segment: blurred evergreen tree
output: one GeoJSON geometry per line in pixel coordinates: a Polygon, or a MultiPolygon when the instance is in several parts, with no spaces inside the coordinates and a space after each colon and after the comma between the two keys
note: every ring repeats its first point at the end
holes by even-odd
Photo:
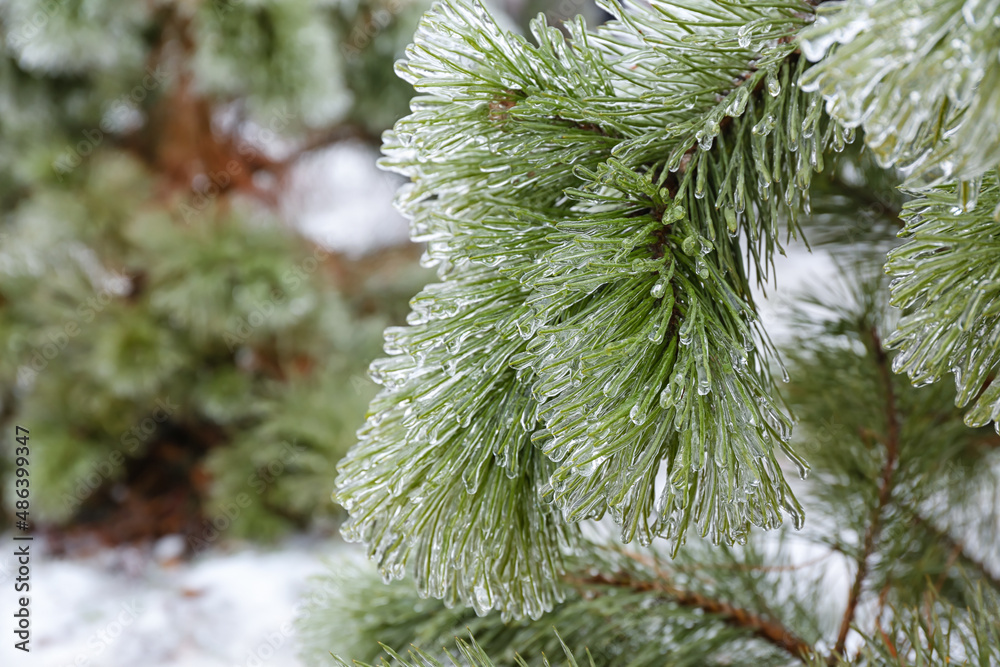
{"type": "MultiPolygon", "coordinates": [[[[198,549],[225,535],[266,538],[334,513],[327,488],[337,460],[351,443],[373,391],[363,368],[378,351],[382,327],[401,318],[421,272],[410,249],[387,249],[376,257],[354,259],[331,252],[296,233],[281,198],[292,168],[306,156],[346,139],[371,143],[405,111],[412,89],[391,72],[425,5],[409,0],[227,0],[120,3],[109,0],[5,0],[0,3],[0,362],[0,400],[5,448],[12,444],[14,423],[31,429],[32,520],[44,526],[97,528],[109,540],[129,540],[180,532],[198,549]]],[[[12,512],[13,486],[7,478],[4,496],[8,512],[12,512]]],[[[12,457],[3,456],[5,477],[12,457]]]]}

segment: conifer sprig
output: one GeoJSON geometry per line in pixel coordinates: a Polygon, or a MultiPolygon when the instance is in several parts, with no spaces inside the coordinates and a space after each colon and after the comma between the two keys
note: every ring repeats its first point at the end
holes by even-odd
{"type": "Polygon", "coordinates": [[[914,0],[905,2],[848,0],[819,7],[817,21],[802,33],[799,41],[807,58],[817,62],[803,77],[804,88],[819,91],[827,101],[827,110],[845,126],[864,128],[865,140],[883,167],[899,167],[908,177],[908,187],[924,187],[956,181],[969,181],[962,189],[965,207],[978,191],[978,179],[1000,161],[1000,24],[997,19],[1000,3],[996,0],[914,0]]]}
{"type": "Polygon", "coordinates": [[[809,297],[793,317],[800,334],[784,348],[792,379],[786,397],[800,419],[796,445],[808,455],[816,473],[801,485],[811,520],[803,530],[753,534],[745,546],[721,547],[695,537],[674,557],[661,548],[625,548],[605,538],[594,544],[592,530],[563,561],[566,572],[558,583],[564,601],[537,620],[504,621],[499,613],[476,618],[470,609],[447,609],[436,601],[421,599],[409,580],[386,586],[354,573],[343,577],[339,594],[317,601],[305,626],[309,645],[367,660],[376,658],[378,639],[400,652],[411,642],[439,660],[436,649],[467,630],[496,664],[513,664],[517,653],[530,665],[559,654],[553,627],[578,656],[586,647],[597,665],[643,667],[664,664],[719,665],[868,665],[961,662],[986,665],[995,660],[999,586],[995,571],[997,511],[987,504],[997,497],[997,438],[990,429],[969,429],[951,403],[954,391],[942,382],[919,389],[889,370],[892,354],[881,338],[896,325],[882,280],[872,274],[823,299],[809,297]],[[848,567],[849,577],[828,577],[839,561],[848,567]],[[329,628],[350,628],[347,641],[329,628]]]}
{"type": "Polygon", "coordinates": [[[791,426],[772,397],[767,342],[757,323],[748,281],[763,277],[780,242],[779,221],[808,209],[808,187],[828,148],[841,149],[853,137],[823,115],[820,99],[796,89],[805,62],[795,54],[794,36],[812,17],[808,4],[703,2],[604,5],[617,19],[589,32],[581,20],[567,25],[568,38],[539,19],[532,24],[533,42],[501,30],[482,6],[458,0],[440,3],[426,16],[398,72],[422,94],[385,140],[383,166],[412,178],[397,199],[442,280],[415,298],[410,328],[387,331],[387,358],[373,364],[373,375],[384,384],[357,450],[342,463],[338,498],[352,514],[345,534],[367,543],[387,574],[401,575],[405,563],[415,563],[422,591],[513,614],[537,614],[556,600],[550,583],[536,579],[537,590],[510,588],[498,571],[528,557],[559,572],[561,540],[500,544],[490,530],[462,529],[461,548],[484,559],[474,574],[456,575],[450,533],[469,517],[498,526],[497,507],[479,500],[515,491],[521,511],[571,537],[573,522],[610,513],[627,541],[667,537],[679,548],[690,526],[719,544],[743,540],[751,525],[777,527],[786,512],[799,524],[803,515],[776,462],[776,447],[805,469],[786,444],[791,426]],[[547,457],[527,472],[528,442],[547,457]],[[529,508],[530,488],[555,507],[529,508]],[[466,497],[447,490],[458,475],[466,479],[466,497]]]}
{"type": "Polygon", "coordinates": [[[895,278],[891,288],[894,304],[905,310],[890,343],[901,350],[894,363],[895,370],[907,373],[916,385],[934,382],[950,373],[954,375],[957,389],[956,406],[971,406],[965,417],[968,426],[982,426],[992,422],[1000,430],[1000,385],[994,380],[1000,360],[1000,312],[996,306],[1000,293],[1000,269],[993,259],[999,249],[995,232],[1000,211],[1000,187],[997,172],[993,170],[984,175],[980,192],[977,185],[978,206],[965,198],[962,185],[940,186],[907,203],[901,216],[906,224],[900,235],[908,241],[889,254],[886,271],[895,278]]]}

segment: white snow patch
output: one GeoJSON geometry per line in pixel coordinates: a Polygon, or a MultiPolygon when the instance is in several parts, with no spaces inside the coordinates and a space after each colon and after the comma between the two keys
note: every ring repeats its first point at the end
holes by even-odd
{"type": "Polygon", "coordinates": [[[326,247],[353,255],[359,255],[377,248],[405,243],[409,236],[408,222],[391,205],[395,192],[404,181],[401,177],[380,170],[375,164],[379,154],[373,149],[357,142],[345,142],[305,158],[293,169],[290,187],[283,204],[290,219],[294,220],[304,234],[326,247]]]}
{"type": "Polygon", "coordinates": [[[842,275],[830,253],[822,249],[815,249],[811,252],[802,241],[793,241],[786,246],[786,255],[776,254],[774,258],[774,270],[765,291],[753,284],[753,295],[757,304],[762,324],[770,337],[776,344],[787,343],[796,333],[789,321],[789,313],[793,304],[801,308],[802,304],[796,299],[804,293],[828,294],[843,282],[842,275]]]}
{"type": "MultiPolygon", "coordinates": [[[[230,553],[213,553],[186,563],[162,564],[151,551],[125,547],[107,550],[81,560],[44,556],[42,540],[33,541],[30,580],[31,654],[16,650],[9,638],[17,602],[13,586],[17,566],[8,555],[0,559],[0,617],[6,619],[3,630],[8,637],[0,648],[0,664],[11,667],[233,667],[299,667],[293,622],[310,576],[323,572],[323,558],[346,547],[340,542],[297,537],[273,549],[245,549],[230,553]]],[[[0,536],[5,545],[15,544],[9,534],[0,536]]]]}

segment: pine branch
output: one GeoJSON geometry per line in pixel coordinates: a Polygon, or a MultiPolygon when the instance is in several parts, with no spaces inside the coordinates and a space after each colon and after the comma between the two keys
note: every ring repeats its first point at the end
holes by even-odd
{"type": "Polygon", "coordinates": [[[850,199],[856,203],[859,209],[873,211],[897,228],[903,228],[905,224],[900,216],[902,209],[895,204],[881,197],[872,189],[850,183],[839,175],[836,170],[830,170],[826,179],[836,194],[850,199]]]}
{"type": "Polygon", "coordinates": [[[1000,361],[1000,339],[996,335],[1000,319],[994,304],[1000,294],[1000,268],[994,260],[999,246],[995,231],[1000,215],[1000,179],[996,170],[990,170],[975,184],[953,184],[936,188],[906,203],[902,213],[906,226],[900,235],[907,241],[889,253],[885,271],[895,279],[891,284],[892,304],[904,311],[897,328],[887,342],[888,347],[900,349],[893,366],[907,373],[914,384],[927,384],[952,373],[957,389],[956,406],[971,406],[965,416],[965,424],[974,427],[983,426],[1000,417],[1000,383],[994,380],[1000,361]]]}
{"type": "Polygon", "coordinates": [[[909,2],[850,0],[817,10],[817,21],[800,36],[799,44],[809,59],[818,63],[803,77],[803,85],[822,93],[832,115],[843,123],[864,128],[865,140],[883,167],[898,166],[906,168],[908,187],[919,188],[960,180],[970,181],[971,189],[978,188],[977,180],[1000,160],[1000,143],[997,130],[1000,125],[1000,69],[995,66],[1000,52],[999,27],[993,21],[1000,6],[996,1],[970,2],[963,0],[916,0],[909,2]],[[906,38],[886,39],[884,35],[901,32],[906,38]]]}
{"type": "MultiPolygon", "coordinates": [[[[553,466],[536,480],[547,521],[571,523],[609,513],[621,526],[624,541],[668,538],[678,550],[691,528],[720,545],[744,539],[753,525],[776,529],[788,516],[799,526],[804,516],[776,459],[780,451],[804,471],[806,465],[788,446],[792,425],[775,400],[749,286],[748,261],[763,275],[779,243],[777,227],[806,208],[812,174],[823,169],[825,148],[843,149],[852,134],[823,115],[820,99],[795,85],[804,65],[792,40],[812,14],[798,1],[741,5],[726,2],[609,6],[617,19],[589,32],[581,20],[567,26],[568,38],[539,19],[532,27],[535,44],[504,31],[481,4],[454,0],[437,4],[423,22],[398,71],[421,95],[385,139],[383,166],[412,179],[398,199],[417,241],[428,241],[425,264],[437,264],[441,281],[414,298],[410,327],[387,330],[387,358],[373,363],[372,376],[384,385],[356,450],[342,462],[337,497],[352,515],[345,532],[377,554],[387,573],[402,577],[407,551],[419,552],[422,587],[516,615],[547,608],[554,598],[526,589],[527,599],[504,595],[506,584],[489,564],[495,558],[517,569],[511,554],[558,564],[558,539],[542,545],[541,559],[528,548],[498,553],[494,533],[472,533],[462,547],[486,559],[473,575],[458,578],[438,556],[454,520],[470,512],[493,524],[498,505],[484,502],[512,484],[483,472],[500,463],[508,480],[521,479],[529,445],[553,466]],[[467,493],[442,483],[462,475],[467,493]],[[496,483],[487,495],[477,495],[486,479],[496,483]],[[662,461],[668,483],[658,485],[662,461]]],[[[532,521],[526,485],[518,501],[532,521]]]]}
{"type": "Polygon", "coordinates": [[[627,589],[639,593],[652,593],[681,606],[699,610],[717,617],[731,627],[744,630],[778,648],[805,663],[812,657],[815,651],[813,646],[793,633],[777,621],[761,616],[753,612],[701,594],[676,587],[662,579],[658,581],[640,580],[629,577],[627,573],[621,572],[615,575],[600,573],[582,577],[568,576],[563,579],[568,583],[579,587],[602,586],[627,589]]]}
{"type": "MultiPolygon", "coordinates": [[[[660,667],[665,664],[688,665],[728,665],[736,654],[747,664],[776,667],[788,664],[788,654],[754,636],[746,627],[738,627],[698,607],[679,605],[665,596],[624,587],[586,586],[581,596],[573,586],[563,583],[567,600],[539,619],[504,622],[497,613],[477,617],[473,610],[459,606],[448,608],[440,601],[420,597],[409,581],[384,584],[371,567],[355,564],[331,564],[330,573],[318,581],[315,593],[298,624],[306,665],[326,665],[330,652],[361,661],[376,661],[380,643],[400,653],[414,646],[429,650],[449,644],[456,635],[469,634],[499,664],[512,665],[517,653],[533,666],[561,652],[553,630],[578,654],[589,652],[598,667],[660,667]]],[[[621,562],[615,550],[583,547],[570,570],[582,574],[616,571],[621,562]]],[[[636,579],[646,577],[645,571],[634,571],[636,579]]]]}
{"type": "Polygon", "coordinates": [[[1000,578],[983,562],[968,552],[967,548],[963,541],[955,538],[947,531],[937,527],[928,519],[912,509],[908,512],[913,522],[932,534],[936,542],[942,545],[948,550],[956,554],[959,560],[977,573],[979,577],[985,581],[997,591],[1000,592],[1000,578]]]}
{"type": "MultiPolygon", "coordinates": [[[[745,71],[734,77],[734,87],[719,94],[719,103],[721,104],[738,92],[748,98],[753,98],[758,104],[767,101],[762,95],[766,87],[766,79],[762,77],[752,77],[758,70],[753,60],[748,60],[745,71]]],[[[654,175],[654,180],[662,181],[663,187],[667,188],[671,198],[676,197],[683,176],[692,166],[692,162],[699,150],[699,145],[697,141],[691,141],[690,148],[684,151],[676,171],[669,171],[658,179],[654,175]]],[[[733,132],[734,117],[727,115],[718,122],[718,135],[722,136],[733,132]]],[[[797,62],[801,52],[793,51],[785,59],[786,65],[791,66],[797,62]]],[[[664,164],[660,169],[666,169],[664,164]]]]}
{"type": "Polygon", "coordinates": [[[744,232],[760,278],[778,244],[777,224],[805,206],[811,173],[822,170],[825,147],[843,147],[850,134],[824,117],[818,98],[803,93],[794,85],[804,64],[790,39],[809,19],[808,6],[791,3],[745,6],[720,3],[698,20],[705,7],[691,2],[677,19],[666,6],[613,8],[619,19],[588,33],[581,22],[569,27],[570,40],[540,21],[532,27],[537,45],[499,30],[480,5],[442,4],[427,17],[399,72],[425,95],[387,137],[383,165],[414,179],[401,202],[413,221],[414,239],[430,241],[426,259],[437,263],[457,307],[415,316],[429,333],[393,333],[392,352],[422,358],[447,331],[458,339],[488,338],[505,347],[515,334],[527,342],[510,359],[538,405],[531,441],[558,465],[551,478],[552,498],[571,522],[608,511],[621,522],[626,540],[666,537],[679,546],[690,524],[717,543],[732,543],[754,526],[776,527],[789,515],[800,524],[802,513],[774,458],[779,449],[804,470],[805,465],[787,445],[791,425],[771,396],[766,345],[755,347],[755,314],[739,235],[744,232]],[[484,297],[461,289],[464,273],[490,267],[509,288],[510,315],[491,326],[465,326],[465,306],[484,297]],[[670,485],[656,492],[656,461],[667,461],[670,485]],[[641,78],[647,73],[675,95],[662,96],[641,78]],[[662,511],[653,513],[652,501],[659,492],[662,511]],[[728,428],[710,417],[728,414],[728,428]]]}
{"type": "Polygon", "coordinates": [[[870,329],[870,350],[874,357],[884,389],[885,411],[887,427],[885,438],[886,456],[882,471],[878,499],[865,532],[862,552],[857,561],[857,572],[848,597],[848,602],[841,623],[833,653],[842,656],[867,574],[870,560],[876,548],[884,510],[889,504],[892,492],[893,478],[899,454],[900,424],[895,393],[892,383],[892,373],[888,356],[882,345],[877,329],[873,325],[870,329]]]}
{"type": "MultiPolygon", "coordinates": [[[[1000,664],[1000,606],[996,597],[986,595],[980,590],[974,594],[966,607],[958,608],[946,604],[931,590],[924,613],[914,607],[895,609],[888,631],[879,624],[878,636],[863,636],[863,644],[858,658],[849,664],[910,666],[915,665],[991,665],[1000,664]]],[[[840,661],[834,664],[847,666],[847,661],[840,661]]]]}

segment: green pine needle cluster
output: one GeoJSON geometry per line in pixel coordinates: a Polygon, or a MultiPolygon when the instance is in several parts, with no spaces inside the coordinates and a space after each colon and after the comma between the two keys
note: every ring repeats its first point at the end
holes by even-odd
{"type": "Polygon", "coordinates": [[[812,61],[818,61],[802,79],[803,88],[823,93],[830,114],[848,127],[862,127],[866,143],[883,166],[902,170],[910,187],[969,181],[962,186],[966,198],[975,197],[980,176],[1000,162],[1000,147],[996,138],[1000,130],[996,109],[1000,106],[1000,19],[1000,4],[995,0],[915,0],[900,2],[850,0],[818,7],[818,20],[799,37],[805,55],[812,61]],[[896,33],[899,38],[885,39],[896,33]]]}
{"type": "Polygon", "coordinates": [[[353,516],[344,534],[367,543],[385,572],[398,576],[410,561],[423,591],[436,596],[535,617],[556,599],[550,585],[525,573],[544,563],[547,574],[560,569],[559,549],[573,534],[572,522],[609,514],[621,525],[623,541],[669,537],[679,546],[690,525],[719,544],[743,540],[751,525],[777,527],[784,512],[801,522],[801,512],[774,457],[778,450],[805,468],[787,445],[791,425],[771,396],[771,379],[750,293],[748,271],[765,274],[785,223],[808,206],[807,189],[828,148],[841,149],[853,137],[823,115],[821,100],[793,88],[804,65],[791,38],[812,16],[807,7],[781,3],[620,7],[606,6],[618,19],[589,32],[581,22],[567,25],[568,38],[539,19],[531,27],[538,45],[501,30],[482,7],[458,2],[438,5],[425,17],[399,72],[422,94],[386,139],[384,165],[413,179],[398,198],[441,281],[415,298],[409,327],[386,332],[388,358],[375,363],[371,374],[384,385],[358,447],[344,463],[337,497],[353,516]],[[549,539],[527,531],[499,541],[491,527],[506,505],[521,526],[550,526],[549,539]],[[478,563],[473,571],[450,567],[456,557],[478,563]],[[523,577],[533,582],[524,592],[509,583],[523,577]],[[660,465],[666,466],[666,483],[657,483],[660,465]]]}
{"type": "Polygon", "coordinates": [[[886,269],[895,279],[892,286],[893,303],[903,309],[904,315],[891,341],[902,351],[896,361],[896,370],[907,373],[915,384],[935,382],[948,374],[954,374],[957,390],[956,405],[970,407],[965,420],[969,426],[984,426],[991,422],[1000,430],[1000,385],[994,381],[1000,359],[999,323],[1000,272],[993,259],[997,244],[995,230],[1000,218],[1000,187],[996,170],[991,170],[975,188],[975,201],[968,201],[963,194],[964,185],[940,186],[907,203],[902,216],[907,224],[900,234],[907,241],[890,254],[886,269]]]}
{"type": "Polygon", "coordinates": [[[574,664],[561,652],[564,644],[581,664],[608,665],[777,665],[994,664],[1000,625],[999,510],[989,502],[1000,492],[1000,441],[991,428],[967,428],[946,382],[918,388],[890,370],[894,357],[882,338],[896,326],[883,283],[866,263],[844,270],[857,275],[830,294],[803,297],[791,316],[799,334],[781,347],[791,380],[782,393],[799,419],[793,442],[813,466],[811,476],[796,486],[810,520],[801,531],[754,532],[745,546],[721,547],[694,535],[675,557],[662,547],[626,548],[606,530],[588,530],[564,560],[565,573],[555,583],[564,600],[538,619],[509,620],[497,611],[478,617],[477,610],[424,597],[411,580],[384,584],[373,570],[338,562],[315,585],[298,623],[308,665],[340,665],[329,654],[364,663],[447,665],[454,637],[473,637],[477,652],[453,656],[457,664],[517,665],[574,664]],[[851,600],[864,614],[847,614],[844,603],[851,600]]]}

